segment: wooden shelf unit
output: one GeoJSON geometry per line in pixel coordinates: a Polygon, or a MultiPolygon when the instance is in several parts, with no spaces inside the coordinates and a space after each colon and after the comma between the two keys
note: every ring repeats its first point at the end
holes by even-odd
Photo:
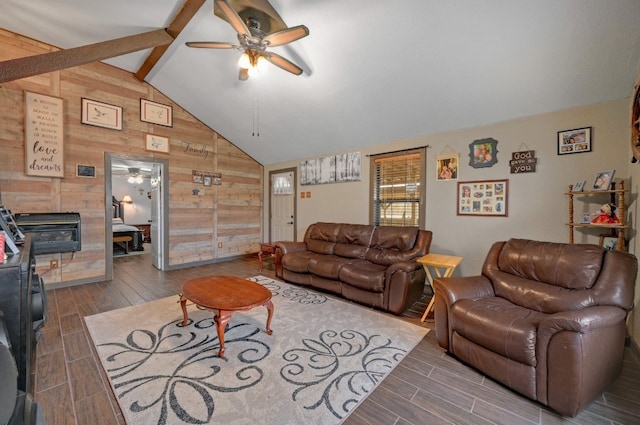
{"type": "Polygon", "coordinates": [[[625,231],[629,228],[625,223],[625,196],[624,181],[620,181],[619,184],[612,182],[612,189],[608,190],[590,191],[572,192],[573,185],[569,185],[569,191],[565,194],[568,196],[569,208],[569,221],[566,225],[569,226],[569,242],[574,244],[574,228],[589,228],[610,229],[613,236],[617,236],[616,250],[625,251],[625,231]],[[619,223],[615,224],[601,224],[583,223],[575,222],[574,217],[574,195],[580,195],[584,196],[605,195],[608,193],[610,197],[609,202],[615,205],[617,209],[617,215],[619,219],[619,223]]]}

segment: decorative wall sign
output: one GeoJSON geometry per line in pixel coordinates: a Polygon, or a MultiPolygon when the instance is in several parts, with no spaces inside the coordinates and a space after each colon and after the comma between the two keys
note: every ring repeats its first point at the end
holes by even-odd
{"type": "Polygon", "coordinates": [[[161,136],[147,133],[145,135],[145,150],[150,151],[164,153],[169,153],[170,145],[168,137],[161,136]]]}
{"type": "Polygon", "coordinates": [[[591,127],[586,127],[577,129],[560,131],[558,132],[557,143],[557,151],[558,155],[562,155],[569,154],[589,152],[592,150],[591,131],[591,127]]]}
{"type": "Polygon", "coordinates": [[[55,177],[64,177],[64,150],[63,99],[29,92],[25,92],[25,173],[32,176],[55,177]]]}
{"type": "Polygon", "coordinates": [[[123,121],[122,120],[123,111],[122,107],[117,106],[104,103],[84,98],[81,98],[81,122],[85,124],[117,130],[122,130],[123,121]]]}
{"type": "Polygon", "coordinates": [[[140,98],[140,120],[142,121],[169,127],[172,127],[173,123],[172,114],[172,106],[154,102],[140,98]]]}
{"type": "Polygon", "coordinates": [[[537,158],[535,156],[535,150],[528,150],[526,151],[512,152],[512,158],[510,161],[510,171],[512,174],[523,173],[528,173],[536,171],[537,158]]]}
{"type": "Polygon", "coordinates": [[[96,173],[95,166],[77,164],[76,171],[76,176],[81,177],[91,177],[95,178],[96,177],[96,173]]]}
{"type": "Polygon", "coordinates": [[[458,182],[457,205],[457,215],[494,216],[500,216],[504,217],[508,216],[508,179],[502,180],[486,180],[458,182]]]}
{"type": "Polygon", "coordinates": [[[486,138],[473,141],[469,146],[470,151],[469,154],[470,160],[469,165],[474,168],[481,168],[490,167],[497,163],[497,156],[498,152],[497,147],[498,141],[492,138],[486,138]]]}
{"type": "Polygon", "coordinates": [[[202,157],[203,159],[207,159],[210,153],[207,145],[203,144],[199,145],[191,142],[186,141],[182,141],[181,143],[183,151],[184,152],[191,155],[198,156],[202,157]]]}

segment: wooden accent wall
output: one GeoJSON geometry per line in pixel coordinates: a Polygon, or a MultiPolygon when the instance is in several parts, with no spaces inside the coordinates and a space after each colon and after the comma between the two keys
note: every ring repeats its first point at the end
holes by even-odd
{"type": "MultiPolygon", "coordinates": [[[[93,63],[88,65],[0,84],[0,190],[3,205],[14,212],[79,212],[82,220],[82,250],[73,256],[69,253],[38,256],[36,261],[46,283],[83,282],[101,280],[106,274],[106,252],[113,247],[105,247],[105,212],[105,181],[104,158],[107,153],[169,159],[169,267],[176,267],[257,252],[262,236],[262,186],[263,166],[199,121],[150,85],[140,82],[130,73],[102,63],[93,63]],[[25,174],[24,131],[24,90],[64,99],[65,177],[61,178],[30,177],[25,174]],[[119,131],[81,124],[81,101],[82,97],[123,107],[123,130],[119,131]],[[173,128],[155,125],[140,121],[140,97],[173,106],[173,128]],[[170,154],[147,152],[143,146],[145,132],[170,138],[170,154]],[[206,187],[192,183],[192,170],[222,174],[222,185],[206,187]],[[96,178],[76,177],[76,164],[96,166],[96,178]],[[60,269],[48,270],[50,258],[61,261],[60,269]],[[194,186],[204,190],[204,196],[193,196],[194,186]]],[[[4,60],[52,51],[52,47],[0,29],[0,60],[4,60]]]]}

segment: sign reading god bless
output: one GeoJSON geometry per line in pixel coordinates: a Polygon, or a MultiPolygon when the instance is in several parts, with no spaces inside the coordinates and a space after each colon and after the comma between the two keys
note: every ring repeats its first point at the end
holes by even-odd
{"type": "Polygon", "coordinates": [[[512,174],[519,173],[528,173],[536,171],[537,158],[535,158],[535,150],[527,150],[529,151],[512,152],[512,158],[510,161],[510,170],[512,174]]]}
{"type": "Polygon", "coordinates": [[[25,92],[25,174],[33,176],[58,177],[64,177],[64,147],[63,138],[64,134],[63,121],[63,99],[34,93],[25,92]]]}

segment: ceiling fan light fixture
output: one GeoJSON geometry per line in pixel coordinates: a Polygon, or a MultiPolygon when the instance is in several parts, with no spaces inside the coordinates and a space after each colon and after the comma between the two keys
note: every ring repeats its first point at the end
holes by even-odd
{"type": "Polygon", "coordinates": [[[261,55],[257,58],[256,69],[261,73],[265,72],[268,68],[268,62],[266,58],[263,56],[261,55]]]}
{"type": "Polygon", "coordinates": [[[245,69],[249,69],[251,66],[251,60],[247,52],[244,52],[240,57],[238,63],[239,67],[245,69]]]}

